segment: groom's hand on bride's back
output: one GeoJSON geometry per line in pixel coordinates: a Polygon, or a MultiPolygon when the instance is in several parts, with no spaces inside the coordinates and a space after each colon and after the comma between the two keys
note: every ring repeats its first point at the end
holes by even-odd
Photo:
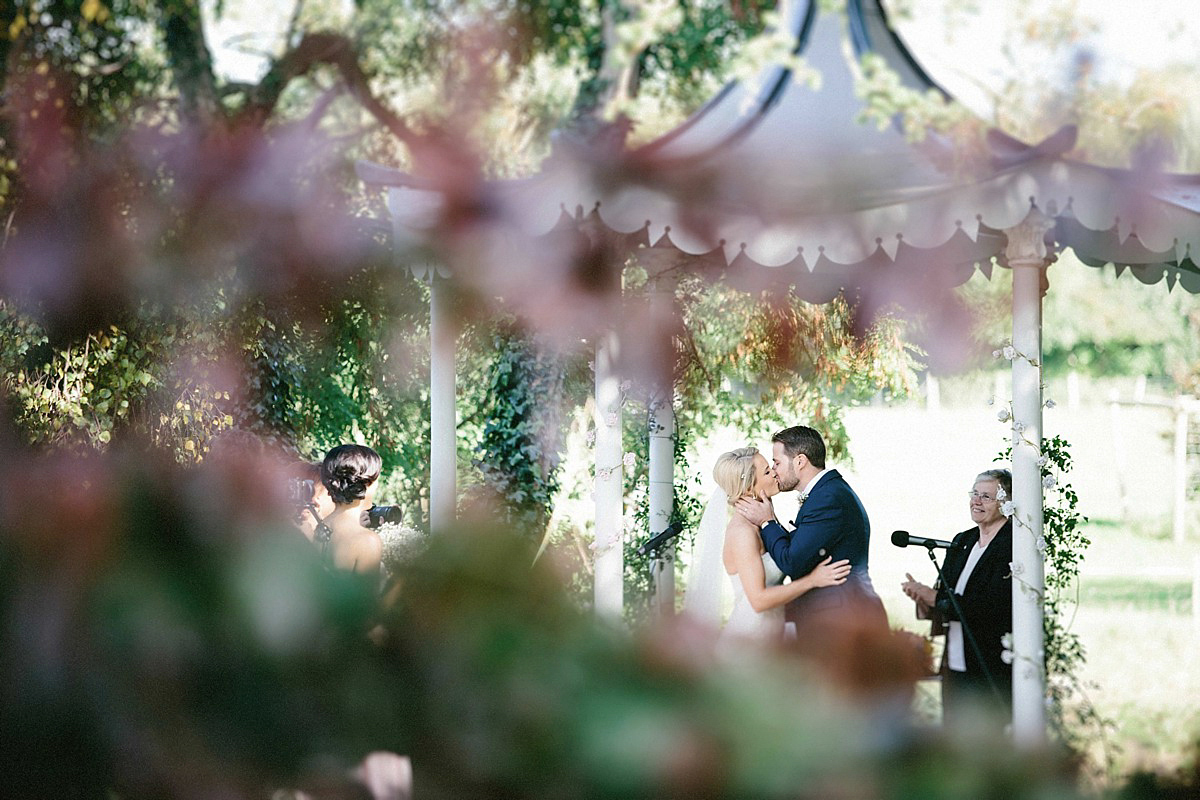
{"type": "Polygon", "coordinates": [[[773,507],[769,499],[761,495],[755,498],[739,498],[735,504],[735,509],[739,514],[757,527],[761,527],[765,522],[775,519],[773,507]]]}

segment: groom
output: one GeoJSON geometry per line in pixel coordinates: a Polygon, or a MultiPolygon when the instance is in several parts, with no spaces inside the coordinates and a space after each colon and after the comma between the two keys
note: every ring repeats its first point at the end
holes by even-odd
{"type": "Polygon", "coordinates": [[[811,590],[788,605],[787,616],[799,629],[826,624],[840,625],[850,621],[888,630],[886,613],[872,586],[867,570],[870,526],[867,515],[858,497],[838,472],[825,466],[826,447],[821,437],[813,428],[795,425],[773,435],[773,463],[780,491],[800,490],[800,507],[793,530],[789,531],[775,518],[773,506],[768,499],[740,499],[736,505],[737,512],[757,526],[766,549],[780,569],[794,580],[805,575],[829,555],[834,561],[849,559],[853,570],[845,584],[811,590]]]}

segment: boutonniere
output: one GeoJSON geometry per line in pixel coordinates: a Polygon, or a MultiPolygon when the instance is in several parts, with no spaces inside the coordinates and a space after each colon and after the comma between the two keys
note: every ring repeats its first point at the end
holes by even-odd
{"type": "Polygon", "coordinates": [[[799,501],[798,509],[803,507],[804,504],[808,497],[808,492],[800,494],[799,501]]]}

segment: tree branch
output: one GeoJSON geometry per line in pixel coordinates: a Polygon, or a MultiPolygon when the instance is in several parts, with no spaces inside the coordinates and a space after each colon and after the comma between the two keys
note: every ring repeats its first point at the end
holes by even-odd
{"type": "Polygon", "coordinates": [[[185,119],[206,127],[218,118],[220,109],[211,55],[204,34],[199,3],[194,0],[162,0],[159,5],[160,25],[169,65],[175,76],[175,81],[180,93],[180,111],[185,119]]]}
{"type": "Polygon", "coordinates": [[[274,110],[283,92],[292,80],[307,74],[318,65],[329,65],[336,69],[352,95],[372,116],[403,142],[411,145],[417,137],[407,124],[372,93],[368,80],[359,63],[356,47],[348,37],[334,32],[311,32],[304,35],[300,42],[274,63],[260,82],[248,95],[246,106],[242,113],[242,121],[261,126],[274,110]]]}

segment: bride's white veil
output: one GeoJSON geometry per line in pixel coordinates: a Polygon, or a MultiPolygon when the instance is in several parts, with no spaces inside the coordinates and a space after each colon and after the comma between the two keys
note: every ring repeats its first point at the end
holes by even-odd
{"type": "Polygon", "coordinates": [[[684,600],[684,612],[696,619],[715,627],[720,624],[723,601],[723,592],[727,583],[723,560],[723,550],[728,519],[728,495],[718,487],[708,502],[695,537],[684,600]]]}

